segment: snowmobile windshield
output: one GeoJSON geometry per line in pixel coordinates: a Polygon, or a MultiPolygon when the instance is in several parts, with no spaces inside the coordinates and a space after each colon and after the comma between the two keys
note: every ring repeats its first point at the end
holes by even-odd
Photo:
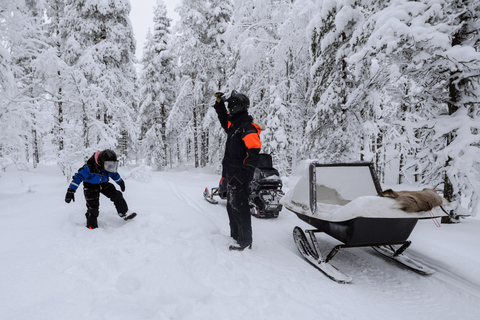
{"type": "Polygon", "coordinates": [[[118,168],[118,161],[104,161],[104,167],[105,171],[113,173],[116,173],[118,168]]]}

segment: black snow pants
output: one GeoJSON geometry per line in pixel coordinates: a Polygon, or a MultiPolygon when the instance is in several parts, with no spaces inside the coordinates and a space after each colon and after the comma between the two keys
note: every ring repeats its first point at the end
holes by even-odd
{"type": "Polygon", "coordinates": [[[245,188],[239,188],[235,186],[227,186],[227,209],[229,220],[231,237],[235,239],[239,245],[245,247],[252,244],[252,235],[251,218],[248,197],[249,197],[248,192],[245,188]]]}
{"type": "Polygon", "coordinates": [[[94,229],[98,227],[97,220],[99,213],[99,203],[100,193],[104,195],[108,198],[113,202],[118,214],[123,215],[128,211],[128,207],[126,202],[121,191],[117,190],[113,184],[109,182],[98,184],[91,184],[84,181],[84,194],[86,201],[87,210],[86,214],[87,222],[87,227],[94,229]]]}

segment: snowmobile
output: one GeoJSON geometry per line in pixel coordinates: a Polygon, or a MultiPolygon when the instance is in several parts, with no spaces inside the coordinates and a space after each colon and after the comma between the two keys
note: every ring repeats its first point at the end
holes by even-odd
{"type": "MultiPolygon", "coordinates": [[[[282,190],[283,184],[278,171],[273,167],[271,155],[263,153],[259,155],[259,162],[257,168],[255,169],[253,178],[250,184],[249,198],[250,210],[252,216],[259,218],[277,218],[282,208],[280,201],[281,198],[284,194],[282,190]]],[[[217,204],[219,202],[213,197],[217,196],[221,199],[227,199],[227,183],[225,177],[222,177],[219,182],[219,186],[211,189],[211,191],[206,187],[203,193],[205,200],[213,204],[217,204]]]]}
{"type": "Polygon", "coordinates": [[[434,270],[403,253],[410,246],[411,242],[407,240],[419,219],[434,219],[447,215],[443,205],[448,205],[447,201],[438,195],[442,204],[434,207],[430,210],[417,212],[405,212],[396,200],[385,196],[371,163],[355,163],[323,164],[314,162],[310,164],[308,174],[304,175],[292,189],[283,197],[281,203],[289,210],[296,214],[301,220],[315,228],[303,231],[299,226],[295,227],[293,231],[293,238],[298,250],[305,260],[321,271],[331,279],[339,283],[349,283],[353,279],[329,263],[340,249],[358,247],[372,247],[377,253],[394,261],[423,275],[433,274],[434,270]],[[333,247],[330,251],[320,252],[329,246],[321,244],[314,234],[322,232],[342,243],[333,247]]]}
{"type": "Polygon", "coordinates": [[[213,204],[218,204],[218,200],[214,199],[214,195],[219,197],[223,200],[227,198],[227,183],[226,178],[222,176],[219,182],[219,186],[211,188],[211,191],[209,191],[208,187],[206,187],[203,193],[204,199],[213,204]]]}

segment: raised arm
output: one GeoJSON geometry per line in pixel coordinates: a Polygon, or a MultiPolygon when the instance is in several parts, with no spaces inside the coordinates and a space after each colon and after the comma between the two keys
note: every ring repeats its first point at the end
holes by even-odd
{"type": "Polygon", "coordinates": [[[215,94],[216,100],[216,104],[215,102],[214,107],[217,113],[218,118],[222,127],[226,132],[229,126],[228,116],[223,97],[223,93],[217,93],[215,94]]]}

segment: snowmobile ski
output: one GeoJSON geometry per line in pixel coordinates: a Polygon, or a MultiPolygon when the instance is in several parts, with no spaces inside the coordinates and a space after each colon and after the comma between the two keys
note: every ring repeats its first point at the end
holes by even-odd
{"type": "Polygon", "coordinates": [[[124,220],[127,221],[132,219],[136,217],[137,215],[137,213],[133,212],[135,213],[132,213],[127,216],[123,217],[124,220]]]}
{"type": "MultiPolygon", "coordinates": [[[[316,268],[326,275],[330,279],[342,284],[348,283],[352,281],[351,277],[345,274],[332,265],[327,262],[322,258],[321,254],[318,249],[318,244],[314,243],[316,249],[313,249],[309,243],[303,231],[300,227],[295,227],[293,233],[294,240],[296,244],[299,251],[306,260],[316,268]]],[[[312,239],[313,242],[317,240],[312,239]]]]}
{"type": "Polygon", "coordinates": [[[218,204],[218,201],[214,199],[213,200],[213,195],[209,192],[208,187],[206,187],[203,193],[203,195],[206,201],[207,201],[212,204],[218,204]]]}
{"type": "Polygon", "coordinates": [[[430,268],[419,262],[402,253],[397,255],[396,252],[391,246],[373,246],[372,248],[377,252],[388,258],[393,260],[410,269],[420,274],[425,275],[430,275],[436,272],[435,270],[430,268]]]}

